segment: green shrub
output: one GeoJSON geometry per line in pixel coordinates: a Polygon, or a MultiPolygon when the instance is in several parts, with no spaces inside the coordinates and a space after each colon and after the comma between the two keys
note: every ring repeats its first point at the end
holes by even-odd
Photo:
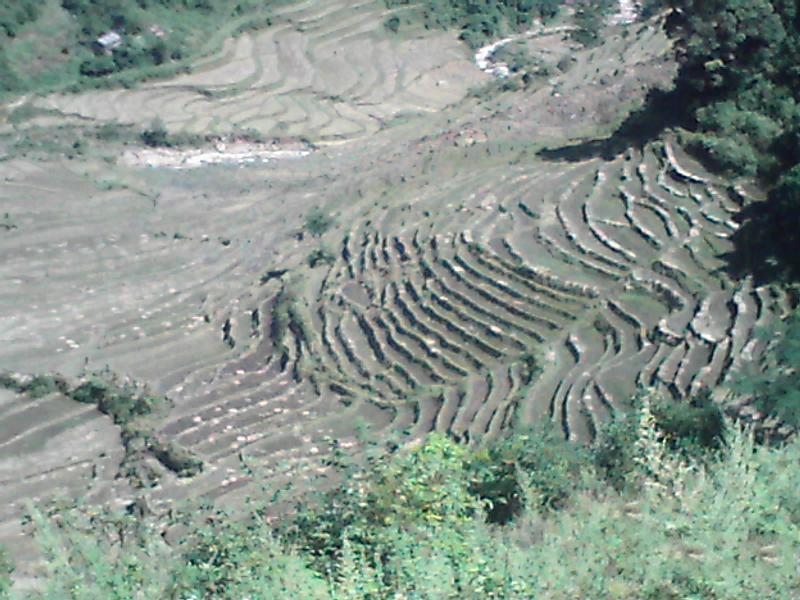
{"type": "Polygon", "coordinates": [[[192,477],[203,471],[203,462],[186,449],[172,442],[166,442],[159,440],[150,440],[149,448],[157,460],[168,469],[174,473],[179,477],[192,477]]]}
{"type": "Polygon", "coordinates": [[[167,147],[173,145],[169,138],[169,134],[163,122],[160,118],[155,118],[151,123],[148,129],[144,130],[141,135],[141,139],[144,144],[151,147],[167,147]]]}
{"type": "Polygon", "coordinates": [[[36,375],[27,380],[22,379],[7,373],[5,374],[0,374],[0,387],[12,390],[18,393],[26,395],[34,399],[39,399],[56,392],[67,393],[69,386],[63,378],[57,375],[48,374],[42,375],[36,375]]]}
{"type": "Polygon", "coordinates": [[[466,449],[438,434],[432,434],[422,446],[393,455],[381,457],[364,469],[351,464],[345,474],[345,484],[323,495],[318,502],[298,511],[297,517],[284,529],[284,536],[319,560],[324,561],[341,553],[346,540],[361,547],[384,546],[383,552],[391,552],[390,541],[397,530],[419,525],[430,526],[465,521],[482,514],[483,502],[469,490],[470,475],[468,469],[466,449]]]}
{"type": "Polygon", "coordinates": [[[506,523],[520,514],[525,507],[525,500],[534,502],[535,506],[527,507],[536,510],[543,508],[556,509],[562,507],[579,485],[591,466],[589,456],[582,447],[565,441],[563,436],[549,428],[541,428],[523,432],[517,432],[480,450],[470,459],[471,491],[490,504],[486,515],[491,523],[506,523]]]}
{"type": "Polygon", "coordinates": [[[318,237],[322,236],[333,224],[332,218],[321,209],[316,207],[311,210],[307,213],[305,221],[305,230],[313,236],[318,237]]]}
{"type": "Polygon", "coordinates": [[[93,377],[77,387],[68,394],[73,400],[84,403],[95,404],[101,412],[110,416],[116,425],[127,425],[137,418],[148,415],[165,406],[165,399],[148,395],[129,385],[118,386],[107,382],[97,377],[93,377]]]}
{"type": "Polygon", "coordinates": [[[778,447],[757,447],[748,433],[729,427],[718,458],[701,464],[672,453],[661,441],[644,401],[635,442],[641,485],[620,494],[609,488],[576,485],[568,501],[557,510],[526,509],[503,527],[486,523],[480,504],[467,489],[470,451],[434,434],[423,445],[355,465],[322,504],[300,500],[293,521],[295,527],[273,532],[263,517],[264,503],[248,505],[240,515],[205,506],[173,510],[168,524],[183,531],[177,544],[166,545],[158,529],[128,513],[101,513],[78,508],[60,510],[58,527],[36,510],[31,517],[48,561],[49,576],[39,598],[318,598],[322,599],[429,598],[561,599],[566,598],[722,598],[791,598],[800,587],[796,558],[800,548],[800,505],[796,491],[800,486],[800,439],[778,447]]]}
{"type": "MultiPolygon", "coordinates": [[[[796,3],[779,0],[712,0],[654,0],[650,3],[658,10],[663,5],[673,8],[666,22],[668,31],[674,38],[680,67],[671,105],[684,108],[683,123],[693,131],[686,138],[692,150],[715,168],[732,175],[757,176],[765,188],[772,191],[800,161],[800,80],[797,69],[800,58],[800,27],[796,3]]],[[[733,258],[741,261],[742,274],[750,270],[757,276],[780,281],[795,281],[799,278],[794,220],[796,205],[787,211],[780,206],[768,206],[743,212],[747,219],[735,239],[737,247],[733,258]],[[791,244],[783,243],[788,234],[791,244]]],[[[779,196],[770,193],[770,204],[779,196]]]]}
{"type": "Polygon", "coordinates": [[[3,3],[0,7],[0,30],[7,36],[11,38],[15,37],[21,27],[37,18],[41,9],[41,3],[36,0],[14,0],[13,2],[3,3]]]}
{"type": "Polygon", "coordinates": [[[384,25],[388,31],[394,33],[398,33],[400,26],[400,19],[396,16],[391,16],[385,20],[384,25]]]}
{"type": "Polygon", "coordinates": [[[510,30],[519,31],[529,27],[533,19],[538,18],[547,20],[555,17],[565,0],[485,0],[479,3],[472,0],[424,0],[418,3],[405,0],[385,0],[387,7],[392,8],[403,6],[409,7],[410,13],[424,24],[426,28],[460,29],[460,36],[472,49],[480,46],[490,39],[500,37],[510,30]]]}
{"type": "Polygon", "coordinates": [[[707,392],[702,392],[687,400],[677,401],[663,395],[651,392],[643,392],[633,400],[633,411],[616,415],[614,419],[601,427],[590,449],[593,462],[603,480],[617,490],[625,490],[637,480],[640,455],[636,443],[640,433],[640,422],[638,414],[645,398],[652,414],[653,426],[671,452],[688,460],[697,461],[708,459],[710,452],[720,450],[726,427],[723,412],[707,392]]]}
{"type": "Polygon", "coordinates": [[[590,449],[594,465],[601,477],[605,481],[615,489],[620,491],[626,489],[633,479],[637,468],[635,443],[638,437],[638,421],[636,413],[622,413],[607,423],[599,430],[597,436],[590,449]]]}
{"type": "Polygon", "coordinates": [[[599,45],[602,41],[600,35],[604,27],[604,20],[614,3],[608,0],[577,0],[575,11],[575,22],[576,28],[572,34],[572,38],[585,47],[591,47],[599,45]]]}
{"type": "Polygon", "coordinates": [[[665,440],[672,450],[683,452],[699,459],[707,450],[719,449],[725,430],[724,416],[719,406],[714,402],[708,389],[687,400],[677,401],[663,397],[653,401],[652,410],[658,429],[665,435],[665,440]]]}
{"type": "Polygon", "coordinates": [[[335,263],[335,257],[332,252],[323,246],[312,251],[308,256],[307,260],[309,267],[314,268],[320,265],[329,265],[335,263]]]}
{"type": "Polygon", "coordinates": [[[761,338],[772,342],[764,356],[758,362],[745,365],[732,379],[732,389],[739,394],[754,397],[755,405],[764,415],[776,417],[796,430],[800,425],[800,310],[795,310],[784,322],[779,321],[760,333],[761,338]]]}
{"type": "Polygon", "coordinates": [[[94,133],[95,137],[100,141],[109,142],[119,141],[130,137],[130,126],[124,125],[116,121],[112,121],[104,123],[97,128],[94,133]]]}

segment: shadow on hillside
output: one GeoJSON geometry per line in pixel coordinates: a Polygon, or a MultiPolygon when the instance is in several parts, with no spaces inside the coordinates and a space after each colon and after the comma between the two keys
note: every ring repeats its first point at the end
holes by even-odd
{"type": "Polygon", "coordinates": [[[780,204],[772,199],[766,201],[754,203],[744,207],[736,217],[741,226],[732,237],[734,249],[722,257],[726,260],[728,274],[737,279],[751,275],[756,285],[760,285],[800,281],[800,218],[794,210],[789,214],[780,208],[780,204]]]}
{"type": "Polygon", "coordinates": [[[556,148],[546,148],[536,153],[540,158],[553,161],[578,162],[594,158],[613,159],[632,147],[641,148],[648,142],[657,138],[665,129],[685,125],[686,104],[682,94],[675,90],[668,91],[652,90],[648,95],[642,108],[630,114],[611,136],[556,148]]]}

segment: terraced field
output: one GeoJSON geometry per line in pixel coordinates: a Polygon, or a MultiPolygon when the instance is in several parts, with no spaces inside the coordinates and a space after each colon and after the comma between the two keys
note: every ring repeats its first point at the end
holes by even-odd
{"type": "Polygon", "coordinates": [[[116,119],[145,124],[158,114],[172,129],[209,133],[251,126],[278,138],[305,137],[314,153],[245,166],[217,165],[189,171],[131,166],[113,158],[132,148],[111,144],[81,158],[10,157],[0,163],[0,257],[0,369],[28,373],[59,372],[71,377],[104,368],[148,384],[175,404],[154,432],[203,459],[203,473],[187,479],[152,461],[160,484],[139,491],[119,472],[124,453],[118,428],[94,409],[53,394],[37,400],[0,390],[0,465],[4,500],[0,541],[18,538],[21,500],[62,493],[125,505],[138,495],[156,512],[188,496],[235,499],[252,491],[252,471],[303,490],[326,473],[320,459],[333,446],[355,448],[361,422],[380,435],[420,436],[437,429],[474,444],[515,424],[551,422],[573,441],[588,442],[602,422],[626,408],[638,385],[662,387],[679,400],[722,382],[737,365],[758,355],[764,344],[754,330],[787,309],[785,297],[726,276],[723,262],[742,202],[753,192],[712,177],[684,154],[671,135],[611,158],[548,162],[535,152],[544,144],[566,144],[604,125],[596,100],[618,96],[632,102],[671,73],[668,42],[654,22],[611,31],[606,45],[591,51],[577,50],[560,36],[544,36],[534,44],[574,54],[573,67],[528,90],[500,93],[483,100],[467,96],[468,86],[489,80],[451,34],[411,32],[395,38],[384,31],[380,4],[306,1],[287,7],[271,28],[235,39],[184,77],[132,89],[33,99],[33,103],[60,111],[16,125],[18,132],[53,125],[55,131],[116,119]],[[315,237],[305,223],[315,207],[331,217],[331,227],[315,237]]]}
{"type": "Polygon", "coordinates": [[[486,78],[465,60],[469,51],[450,34],[425,35],[423,51],[412,30],[402,38],[388,38],[382,28],[387,13],[380,3],[370,0],[359,2],[312,0],[290,4],[276,13],[271,28],[229,40],[220,51],[194,66],[191,73],[168,81],[144,85],[134,90],[113,90],[75,96],[52,96],[36,101],[36,105],[75,119],[94,119],[146,125],[159,116],[171,131],[228,133],[235,129],[255,129],[267,136],[304,136],[318,143],[360,137],[374,133],[398,113],[436,112],[462,97],[467,89],[486,78]]]}
{"type": "MultiPolygon", "coordinates": [[[[612,161],[593,160],[569,165],[540,165],[501,169],[485,192],[466,174],[446,196],[466,199],[447,222],[405,222],[402,209],[385,211],[374,220],[355,222],[345,233],[334,265],[322,272],[290,306],[289,325],[280,341],[282,370],[348,402],[372,404],[392,412],[395,426],[419,435],[435,429],[473,440],[497,433],[512,422],[555,421],[572,440],[589,440],[600,423],[625,407],[638,386],[664,385],[677,399],[717,385],[741,358],[757,353],[762,342],[753,337],[753,328],[780,308],[780,299],[722,275],[722,259],[744,191],[728,190],[699,172],[668,139],[639,151],[632,150],[612,161]]],[[[439,190],[405,209],[426,214],[444,203],[439,190]]],[[[277,293],[291,294],[286,284],[277,293]]]]}

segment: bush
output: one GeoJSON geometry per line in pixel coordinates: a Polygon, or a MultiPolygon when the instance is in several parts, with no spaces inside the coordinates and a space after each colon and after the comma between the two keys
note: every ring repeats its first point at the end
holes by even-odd
{"type": "Polygon", "coordinates": [[[392,16],[385,20],[384,25],[388,31],[394,33],[398,33],[400,26],[400,19],[396,16],[392,16]]]}
{"type": "Polygon", "coordinates": [[[64,379],[57,375],[45,374],[47,375],[36,375],[28,379],[18,377],[8,374],[0,374],[0,387],[6,388],[21,394],[24,394],[34,399],[39,399],[51,394],[58,392],[63,393],[68,393],[68,385],[64,379]]]}
{"type": "Polygon", "coordinates": [[[720,449],[726,428],[723,412],[714,402],[709,392],[702,392],[688,400],[678,401],[649,391],[640,393],[633,401],[634,410],[617,416],[601,428],[590,449],[593,462],[603,480],[620,492],[627,489],[637,480],[638,462],[641,458],[636,447],[636,441],[639,437],[641,425],[638,414],[646,398],[652,416],[654,428],[671,452],[687,460],[698,461],[707,459],[710,453],[720,449]]]}
{"type": "MultiPolygon", "coordinates": [[[[693,150],[718,170],[734,175],[757,176],[766,189],[771,190],[800,162],[800,80],[797,69],[800,58],[800,25],[796,3],[774,0],[709,0],[654,0],[647,4],[666,5],[673,8],[667,21],[667,29],[675,38],[680,67],[674,93],[674,105],[685,107],[684,121],[694,134],[687,138],[693,150]]],[[[789,213],[768,206],[746,212],[747,220],[738,236],[736,252],[747,271],[777,281],[795,281],[800,275],[796,259],[796,247],[786,252],[780,230],[793,231],[797,228],[781,226],[782,219],[796,213],[796,206],[789,213]],[[777,266],[770,265],[767,260],[777,261],[777,266]],[[770,252],[770,244],[777,247],[770,252]]]]}
{"type": "Polygon", "coordinates": [[[460,30],[460,36],[472,49],[480,46],[490,39],[499,37],[511,30],[517,31],[528,27],[534,18],[551,19],[557,14],[565,0],[524,0],[520,1],[498,0],[486,0],[478,3],[473,0],[424,0],[419,3],[412,3],[405,0],[385,0],[386,5],[390,8],[401,6],[411,6],[411,13],[422,21],[427,28],[455,28],[460,30]]]}
{"type": "Polygon", "coordinates": [[[756,406],[764,415],[777,418],[796,430],[800,427],[800,310],[796,310],[784,321],[775,323],[767,330],[760,332],[761,338],[773,341],[759,363],[748,364],[733,378],[732,389],[739,394],[753,397],[756,406]]]}
{"type": "Polygon", "coordinates": [[[151,123],[148,129],[144,130],[141,135],[141,139],[144,144],[151,147],[168,147],[173,145],[169,138],[169,134],[163,122],[160,118],[155,118],[151,123]]]}
{"type": "Polygon", "coordinates": [[[617,416],[600,429],[596,438],[590,449],[594,465],[602,479],[618,491],[626,490],[634,476],[637,468],[635,443],[638,437],[638,421],[636,413],[625,413],[617,416]]]}
{"type": "Polygon", "coordinates": [[[309,255],[307,260],[309,267],[314,268],[320,265],[329,265],[335,263],[335,257],[326,247],[321,247],[312,251],[309,255]]]}
{"type": "Polygon", "coordinates": [[[197,458],[189,451],[184,448],[179,446],[172,442],[164,442],[160,440],[152,440],[148,446],[157,460],[168,469],[174,473],[179,477],[192,477],[202,472],[203,468],[203,462],[197,458]]]}
{"type": "Polygon", "coordinates": [[[333,220],[324,212],[320,208],[315,207],[307,214],[305,222],[305,230],[313,236],[318,237],[322,236],[331,226],[333,224],[333,220]]]}
{"type": "Polygon", "coordinates": [[[576,3],[575,14],[575,24],[577,28],[572,34],[572,38],[585,47],[592,47],[601,43],[600,34],[604,27],[604,18],[614,3],[609,0],[580,0],[576,3]]]}
{"type": "Polygon", "coordinates": [[[522,512],[527,501],[535,504],[527,507],[535,511],[541,508],[556,509],[563,507],[591,466],[589,456],[582,447],[565,441],[563,436],[550,429],[539,428],[522,433],[516,433],[479,451],[470,459],[471,491],[488,503],[487,519],[493,523],[507,523],[522,512]]]}
{"type": "Polygon", "coordinates": [[[148,415],[165,406],[165,399],[148,395],[130,386],[118,386],[108,383],[96,377],[94,377],[75,388],[68,394],[73,400],[84,403],[95,404],[102,413],[110,416],[116,425],[127,425],[137,418],[148,415]]]}
{"type": "Polygon", "coordinates": [[[653,402],[652,410],[656,425],[663,434],[671,449],[698,458],[708,451],[720,449],[725,429],[724,415],[718,405],[712,399],[709,389],[697,394],[687,401],[676,401],[662,397],[653,402]]]}
{"type": "Polygon", "coordinates": [[[324,505],[302,499],[293,518],[294,528],[272,531],[263,517],[264,504],[247,505],[242,515],[204,506],[173,510],[168,525],[178,525],[183,532],[177,545],[167,546],[157,529],[128,513],[87,513],[78,508],[61,509],[57,528],[39,511],[31,515],[39,541],[43,544],[50,573],[41,598],[323,598],[327,599],[432,598],[558,599],[563,598],[786,598],[800,588],[796,557],[800,549],[800,506],[796,492],[800,484],[800,439],[778,447],[757,447],[748,433],[730,427],[718,458],[703,465],[672,454],[658,438],[645,403],[639,416],[640,436],[635,440],[641,485],[620,494],[608,488],[576,484],[569,501],[556,510],[527,509],[503,527],[485,523],[480,503],[468,490],[470,451],[434,433],[420,446],[352,466],[336,489],[326,494],[324,505]]]}
{"type": "Polygon", "coordinates": [[[391,540],[396,530],[422,525],[429,526],[465,521],[482,514],[483,502],[470,492],[466,449],[438,434],[432,434],[424,445],[395,455],[381,457],[365,468],[346,462],[345,483],[333,491],[325,494],[315,503],[308,507],[298,507],[298,515],[283,531],[283,536],[322,562],[341,554],[347,541],[363,547],[384,546],[383,552],[390,552],[391,540]]]}
{"type": "Polygon", "coordinates": [[[0,95],[15,91],[21,86],[21,81],[11,67],[5,54],[1,48],[0,50],[0,95]]]}

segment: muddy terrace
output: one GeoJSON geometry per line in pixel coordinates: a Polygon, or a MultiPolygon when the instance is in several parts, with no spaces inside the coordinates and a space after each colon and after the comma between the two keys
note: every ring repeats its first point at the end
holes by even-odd
{"type": "Polygon", "coordinates": [[[453,35],[419,30],[392,37],[382,27],[387,13],[378,2],[305,1],[284,9],[271,28],[231,40],[188,75],[122,90],[22,99],[36,110],[21,124],[0,123],[7,155],[0,165],[0,342],[0,368],[19,373],[60,373],[72,379],[101,368],[143,383],[173,402],[152,430],[204,462],[203,471],[181,478],[153,457],[146,459],[160,482],[140,491],[118,469],[125,454],[119,428],[93,406],[74,402],[57,392],[35,399],[0,390],[0,539],[7,543],[19,536],[20,500],[66,495],[122,506],[143,493],[154,512],[187,497],[239,499],[251,489],[242,462],[276,482],[291,480],[301,488],[325,472],[319,461],[333,443],[354,448],[360,422],[379,434],[418,437],[437,429],[473,444],[514,424],[550,421],[576,442],[590,440],[598,424],[626,408],[637,386],[662,386],[678,398],[721,382],[734,366],[762,349],[753,329],[786,309],[785,298],[724,275],[722,256],[729,250],[737,212],[749,192],[709,175],[683,153],[670,135],[607,160],[545,161],[536,152],[607,132],[653,86],[670,82],[669,43],[654,23],[624,24],[597,50],[577,50],[559,33],[532,36],[528,45],[556,62],[570,53],[570,67],[524,91],[500,91],[453,35]],[[50,132],[56,137],[114,121],[145,127],[158,116],[170,131],[220,135],[251,127],[273,140],[264,148],[237,147],[245,160],[202,160],[232,149],[209,146],[162,162],[139,160],[145,149],[108,141],[73,159],[42,153],[14,154],[8,140],[26,132],[50,132]]]}

